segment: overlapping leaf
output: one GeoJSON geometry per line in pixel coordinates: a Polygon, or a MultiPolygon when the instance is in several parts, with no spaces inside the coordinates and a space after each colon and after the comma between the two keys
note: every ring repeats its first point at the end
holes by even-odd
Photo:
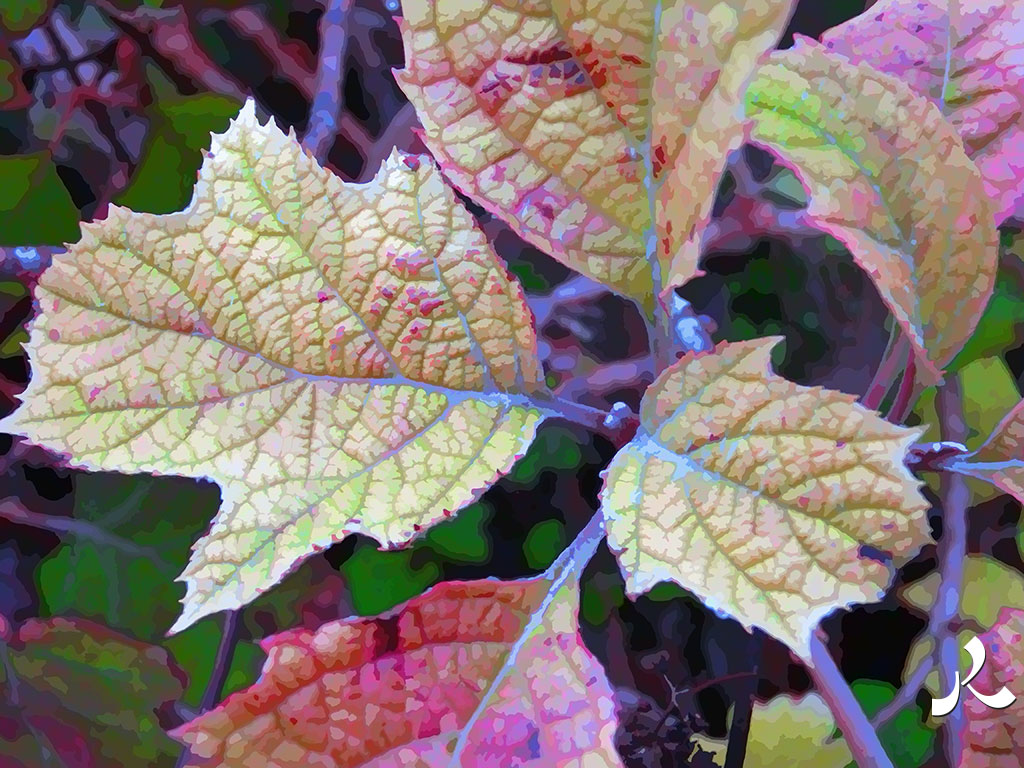
{"type": "Polygon", "coordinates": [[[1012,495],[1024,504],[1024,401],[1020,401],[999,424],[984,445],[964,460],[956,462],[951,468],[964,474],[988,481],[1004,492],[1012,495]]]}
{"type": "Polygon", "coordinates": [[[113,765],[173,766],[179,749],[160,726],[158,709],[179,699],[183,686],[164,649],[133,641],[91,622],[60,619],[32,620],[22,625],[9,644],[0,639],[0,762],[6,768],[35,768],[57,764],[69,768],[96,768],[113,765]]]}
{"type": "Polygon", "coordinates": [[[614,702],[602,669],[581,643],[575,618],[577,591],[574,581],[559,586],[546,578],[514,581],[444,582],[390,614],[372,619],[353,619],[328,623],[314,631],[291,631],[268,643],[268,660],[260,682],[184,727],[176,734],[192,747],[194,766],[304,768],[308,766],[396,768],[400,766],[483,768],[518,765],[620,767],[614,745],[614,702]]]}
{"type": "Polygon", "coordinates": [[[1019,712],[1024,699],[1024,610],[1006,608],[1001,613],[998,621],[990,630],[978,636],[986,650],[987,661],[971,684],[978,691],[991,695],[1006,686],[1018,699],[1006,709],[993,709],[974,696],[966,695],[961,703],[965,709],[964,742],[966,747],[959,768],[1016,768],[1024,762],[1024,722],[1019,712]]]}
{"type": "Polygon", "coordinates": [[[656,244],[662,287],[680,284],[696,273],[699,237],[727,151],[740,143],[742,91],[761,54],[774,45],[788,18],[791,0],[703,0],[591,2],[587,0],[539,0],[527,4],[494,0],[403,0],[403,33],[407,64],[396,76],[420,115],[427,143],[454,184],[512,225],[525,239],[575,268],[649,305],[653,275],[646,259],[656,244]]]}
{"type": "Polygon", "coordinates": [[[929,538],[920,486],[901,462],[917,432],[889,424],[842,393],[796,385],[770,372],[770,351],[778,339],[763,339],[719,345],[714,354],[689,354],[660,376],[644,395],[639,434],[615,457],[606,473],[602,502],[610,543],[632,594],[642,593],[661,581],[674,581],[747,626],[759,626],[807,658],[809,634],[823,616],[835,608],[879,598],[890,580],[890,566],[863,551],[862,544],[902,559],[915,553],[929,538]]]}
{"type": "Polygon", "coordinates": [[[1010,217],[1024,220],[1024,89],[1024,5],[1016,0],[957,0],[954,4],[943,0],[881,0],[859,16],[826,32],[821,39],[828,47],[856,61],[863,61],[908,83],[916,92],[943,106],[981,172],[989,198],[993,198],[998,222],[1010,217]]]}
{"type": "Polygon", "coordinates": [[[865,64],[854,64],[811,41],[802,40],[791,50],[774,53],[747,91],[747,109],[752,121],[752,138],[793,166],[810,190],[809,213],[814,224],[843,242],[872,279],[916,350],[923,381],[934,384],[973,331],[991,295],[997,267],[998,242],[993,209],[980,174],[953,127],[943,117],[938,107],[904,83],[865,64]]]}
{"type": "Polygon", "coordinates": [[[530,442],[540,415],[521,394],[539,387],[534,335],[526,305],[481,232],[430,163],[395,153],[368,185],[347,185],[322,168],[273,124],[260,125],[251,101],[223,135],[215,136],[190,207],[180,213],[157,217],[114,207],[42,275],[37,293],[40,313],[32,325],[29,352],[34,372],[22,405],[1,427],[70,454],[75,463],[92,468],[212,477],[222,488],[222,509],[182,575],[188,588],[178,631],[205,614],[244,604],[278,581],[297,560],[355,530],[391,545],[407,541],[415,531],[462,505],[512,464],[530,442]]]}

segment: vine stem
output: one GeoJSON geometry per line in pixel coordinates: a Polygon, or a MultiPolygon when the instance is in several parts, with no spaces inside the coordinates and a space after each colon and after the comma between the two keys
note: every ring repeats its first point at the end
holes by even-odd
{"type": "Polygon", "coordinates": [[[556,397],[542,399],[538,398],[531,401],[532,405],[545,412],[546,415],[567,420],[603,435],[619,447],[631,439],[639,425],[639,417],[631,412],[618,415],[614,410],[608,411],[556,397]]]}
{"type": "Polygon", "coordinates": [[[316,89],[310,110],[308,130],[303,142],[306,147],[320,162],[324,162],[337,134],[342,96],[341,90],[345,75],[344,68],[348,37],[347,21],[354,0],[326,0],[324,11],[320,24],[320,47],[316,89]]]}
{"type": "Polygon", "coordinates": [[[838,666],[819,635],[822,630],[818,629],[811,633],[810,644],[811,662],[809,670],[817,688],[829,706],[859,768],[893,768],[893,763],[886,754],[875,731],[838,666]]]}
{"type": "MultiPolygon", "coordinates": [[[[942,509],[942,536],[938,544],[939,569],[941,578],[937,596],[929,617],[929,628],[935,638],[935,658],[939,668],[942,692],[953,690],[959,665],[959,646],[956,634],[951,628],[951,622],[958,616],[967,550],[967,509],[970,503],[970,493],[965,477],[959,473],[946,471],[940,475],[940,497],[942,509]]],[[[963,416],[962,395],[958,378],[950,375],[938,390],[936,402],[942,437],[948,441],[964,441],[967,431],[963,416]]],[[[964,722],[963,708],[957,706],[944,720],[944,749],[950,765],[960,765],[964,747],[962,733],[964,722]]]]}

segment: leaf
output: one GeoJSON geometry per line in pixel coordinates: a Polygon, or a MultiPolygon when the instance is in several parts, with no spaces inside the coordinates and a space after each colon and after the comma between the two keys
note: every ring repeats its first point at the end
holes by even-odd
{"type": "Polygon", "coordinates": [[[856,61],[863,61],[906,82],[917,93],[944,107],[984,178],[986,196],[992,198],[999,223],[1009,217],[1024,218],[1024,102],[1019,89],[1024,73],[1024,6],[1014,0],[958,0],[954,5],[942,0],[881,0],[861,15],[826,32],[821,39],[831,49],[856,61]]]}
{"type": "Polygon", "coordinates": [[[113,207],[107,220],[84,226],[83,238],[41,275],[36,295],[41,312],[32,325],[29,352],[34,372],[21,406],[0,428],[70,454],[73,462],[86,468],[210,477],[222,487],[222,508],[181,577],[188,585],[182,614],[170,631],[179,631],[206,614],[242,606],[280,580],[297,561],[351,532],[362,532],[389,546],[403,544],[419,530],[471,500],[524,452],[542,415],[524,393],[540,389],[535,337],[521,293],[432,164],[395,152],[368,185],[346,184],[318,166],[293,138],[257,121],[251,100],[223,135],[215,136],[190,207],[180,213],[157,217],[113,207]]]}
{"type": "Polygon", "coordinates": [[[993,293],[973,334],[948,367],[948,372],[955,372],[977,359],[999,355],[1006,350],[1019,346],[1022,339],[1021,328],[1024,324],[1024,273],[1021,262],[1024,251],[1024,236],[1019,232],[1011,232],[1003,230],[1000,234],[1000,260],[993,293]]]}
{"type": "MultiPolygon", "coordinates": [[[[163,637],[180,612],[181,587],[172,580],[187,563],[192,542],[205,530],[218,505],[216,489],[178,478],[155,478],[145,475],[83,474],[75,478],[73,519],[87,524],[61,536],[61,544],[40,563],[35,575],[43,615],[82,616],[136,638],[159,644],[170,650],[177,666],[187,675],[188,684],[182,697],[186,704],[197,706],[209,681],[221,632],[221,622],[209,617],[170,638],[163,637]]],[[[236,643],[225,688],[232,691],[253,681],[264,658],[255,644],[244,639],[236,643]]]]}
{"type": "Polygon", "coordinates": [[[158,720],[157,709],[180,698],[183,686],[163,649],[130,640],[92,622],[60,619],[30,620],[21,626],[9,645],[0,640],[0,729],[5,737],[0,742],[0,762],[7,768],[34,768],[57,765],[67,768],[105,768],[110,765],[172,767],[180,748],[165,734],[158,720]]]}
{"type": "Polygon", "coordinates": [[[260,682],[178,730],[174,735],[187,743],[195,756],[194,766],[356,767],[394,765],[446,768],[450,763],[466,768],[535,764],[539,766],[622,766],[613,744],[615,727],[613,694],[601,668],[580,641],[576,620],[577,584],[542,578],[505,582],[493,580],[442,583],[393,612],[373,619],[349,619],[326,624],[315,631],[286,632],[267,644],[268,660],[260,682]],[[452,756],[457,744],[462,746],[457,758],[452,756]]]}
{"type": "Polygon", "coordinates": [[[971,684],[976,690],[989,695],[996,693],[1004,686],[1017,696],[1017,701],[1004,709],[990,708],[973,695],[966,694],[962,703],[965,711],[964,738],[965,750],[960,764],[960,768],[1017,768],[1024,760],[1024,723],[1021,719],[1020,708],[1024,692],[1024,610],[1004,608],[996,624],[979,638],[986,650],[987,661],[971,684]]]}
{"type": "MultiPolygon", "coordinates": [[[[973,361],[955,372],[949,371],[947,377],[955,375],[959,382],[964,411],[964,424],[967,428],[966,438],[963,442],[967,447],[976,448],[987,438],[1005,414],[1020,398],[1015,377],[1001,356],[997,356],[973,361]]],[[[915,411],[925,429],[919,442],[940,441],[941,437],[939,426],[940,421],[935,406],[937,388],[929,388],[923,392],[915,407],[915,411]]],[[[987,483],[973,478],[968,478],[972,497],[972,505],[999,495],[1000,491],[987,483]]],[[[938,493],[941,473],[930,473],[929,486],[938,493]]]]}
{"type": "Polygon", "coordinates": [[[901,462],[918,432],[889,424],[844,393],[796,385],[770,372],[769,357],[778,338],[720,344],[713,354],[689,354],[667,370],[648,388],[641,405],[641,426],[635,438],[617,454],[607,470],[601,498],[610,542],[632,596],[646,591],[661,581],[672,581],[695,593],[709,606],[777,637],[806,659],[810,632],[834,608],[879,599],[890,581],[891,569],[872,550],[890,552],[898,562],[912,555],[930,539],[919,484],[901,462]]]}
{"type": "Polygon", "coordinates": [[[762,52],[773,47],[786,23],[793,3],[788,0],[701,0],[697,2],[575,2],[552,0],[524,5],[481,0],[404,0],[402,29],[407,67],[395,76],[419,114],[427,144],[452,182],[490,211],[508,222],[524,240],[650,308],[654,277],[645,257],[657,250],[662,288],[680,284],[696,273],[699,230],[708,216],[727,152],[742,141],[741,106],[743,90],[762,52]]]}
{"type": "Polygon", "coordinates": [[[0,187],[0,246],[57,245],[79,238],[79,212],[56,172],[56,167],[47,152],[28,155],[0,157],[0,175],[5,181],[0,187]]]}
{"type": "MultiPolygon", "coordinates": [[[[844,768],[852,757],[845,740],[832,738],[836,728],[834,719],[826,703],[817,693],[810,693],[800,698],[787,695],[776,696],[766,703],[755,702],[751,720],[744,766],[751,768],[844,768]]],[[[726,752],[726,741],[698,735],[697,743],[704,749],[713,753],[717,764],[723,765],[726,752]]]]}
{"type": "Polygon", "coordinates": [[[988,482],[1024,503],[1024,400],[1021,400],[1000,422],[984,445],[964,459],[952,463],[949,468],[968,476],[978,478],[988,482]]]}
{"type": "Polygon", "coordinates": [[[980,175],[956,133],[933,104],[905,84],[866,65],[855,64],[803,38],[794,48],[773,54],[747,91],[747,109],[752,123],[751,138],[793,167],[809,189],[809,223],[841,241],[871,278],[914,348],[924,384],[938,384],[942,371],[972,334],[992,292],[998,261],[998,242],[993,211],[980,175]]]}
{"type": "MultiPolygon", "coordinates": [[[[965,559],[959,607],[957,613],[960,618],[970,620],[987,629],[994,625],[1000,610],[1007,605],[1024,610],[1024,575],[1012,567],[987,556],[970,554],[965,559]]],[[[900,599],[924,613],[929,613],[935,601],[941,579],[939,572],[933,572],[926,577],[910,584],[900,592],[900,599]]]]}

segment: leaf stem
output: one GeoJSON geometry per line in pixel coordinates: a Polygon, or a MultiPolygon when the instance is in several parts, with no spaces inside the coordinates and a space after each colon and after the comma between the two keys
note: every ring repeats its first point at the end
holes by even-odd
{"type": "Polygon", "coordinates": [[[310,109],[309,125],[303,142],[307,149],[322,163],[333,144],[337,134],[341,104],[341,89],[345,76],[345,57],[348,39],[347,21],[354,0],[326,0],[326,5],[320,23],[320,46],[316,90],[310,109]]]}
{"type": "MultiPolygon", "coordinates": [[[[216,653],[214,664],[209,681],[201,699],[198,714],[204,713],[214,708],[220,700],[232,661],[239,636],[241,610],[231,610],[225,612],[221,637],[216,653]]],[[[186,768],[192,756],[189,748],[185,745],[179,755],[174,768],[186,768]]]]}
{"type": "Polygon", "coordinates": [[[619,448],[631,439],[639,425],[639,418],[632,413],[621,415],[553,396],[533,399],[532,404],[550,416],[570,421],[605,436],[619,448]]]}
{"type": "Polygon", "coordinates": [[[901,424],[906,418],[913,404],[916,380],[916,365],[913,350],[909,348],[899,388],[886,416],[889,421],[896,424],[901,424]]]}
{"type": "Polygon", "coordinates": [[[819,635],[819,629],[811,633],[810,643],[811,659],[809,670],[817,688],[828,704],[859,768],[893,768],[893,763],[886,754],[875,731],[838,666],[819,635]]]}
{"type": "MultiPolygon", "coordinates": [[[[940,497],[942,509],[942,536],[938,544],[939,570],[941,577],[938,593],[929,618],[929,628],[935,638],[935,660],[938,665],[942,690],[948,692],[956,684],[955,679],[959,666],[959,643],[950,623],[958,616],[967,550],[967,511],[970,501],[970,493],[965,476],[955,472],[943,472],[940,481],[940,497]]],[[[962,442],[967,435],[959,379],[950,375],[938,390],[936,402],[941,434],[944,440],[962,442]]],[[[963,708],[957,706],[944,720],[944,737],[945,753],[950,765],[960,765],[963,752],[962,730],[964,722],[963,708]]]]}

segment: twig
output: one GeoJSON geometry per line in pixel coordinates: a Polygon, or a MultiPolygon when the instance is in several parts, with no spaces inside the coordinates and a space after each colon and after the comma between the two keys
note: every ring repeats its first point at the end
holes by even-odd
{"type": "MultiPolygon", "coordinates": [[[[938,545],[939,570],[941,579],[936,600],[930,611],[929,626],[935,638],[935,656],[939,668],[942,691],[952,691],[959,666],[959,647],[956,634],[950,624],[958,615],[967,551],[967,523],[966,512],[970,502],[970,493],[965,477],[959,473],[943,472],[940,482],[940,496],[942,507],[943,533],[938,545]]],[[[936,403],[943,440],[962,442],[966,438],[967,428],[964,420],[959,379],[950,375],[938,390],[936,403]]],[[[962,734],[964,718],[963,708],[955,708],[944,720],[945,753],[950,766],[960,766],[963,752],[962,734]]]]}
{"type": "Polygon", "coordinates": [[[933,659],[929,656],[920,661],[903,686],[892,700],[876,713],[875,717],[871,720],[871,724],[877,731],[894,718],[915,699],[919,691],[924,684],[928,675],[934,667],[933,659]]]}
{"type": "Polygon", "coordinates": [[[753,676],[742,685],[737,686],[738,690],[734,698],[734,706],[732,720],[728,731],[725,762],[723,768],[743,768],[746,758],[746,753],[754,706],[754,699],[757,689],[758,678],[757,673],[762,646],[761,636],[755,634],[749,637],[750,651],[753,657],[753,676]]]}
{"type": "Polygon", "coordinates": [[[283,42],[277,30],[267,20],[265,16],[254,8],[244,6],[228,11],[223,17],[235,33],[254,42],[271,61],[275,76],[285,78],[295,85],[305,98],[312,98],[315,92],[313,85],[314,74],[307,57],[300,55],[300,44],[283,42]]]}
{"type": "Polygon", "coordinates": [[[820,629],[811,633],[810,643],[811,661],[809,670],[817,688],[829,706],[859,768],[893,768],[893,763],[886,754],[872,726],[835,661],[819,635],[820,629]]]}
{"type": "Polygon", "coordinates": [[[211,677],[200,702],[200,713],[208,711],[214,707],[220,700],[223,688],[230,668],[238,638],[240,611],[236,610],[225,611],[221,639],[217,651],[211,677]]]}
{"type": "Polygon", "coordinates": [[[886,416],[889,421],[896,424],[901,424],[906,418],[913,406],[916,380],[916,364],[913,349],[908,349],[906,361],[899,388],[886,416]]]}
{"type": "Polygon", "coordinates": [[[41,514],[28,509],[15,497],[6,497],[0,501],[0,518],[16,524],[24,525],[51,532],[61,536],[70,534],[111,546],[130,555],[160,562],[158,555],[152,550],[141,547],[128,540],[112,534],[85,520],[41,514]]]}
{"type": "Polygon", "coordinates": [[[338,120],[341,109],[342,89],[348,34],[347,21],[353,0],[328,0],[320,25],[320,35],[321,41],[316,90],[310,110],[309,126],[303,143],[318,160],[323,162],[333,143],[338,131],[338,120]]]}

